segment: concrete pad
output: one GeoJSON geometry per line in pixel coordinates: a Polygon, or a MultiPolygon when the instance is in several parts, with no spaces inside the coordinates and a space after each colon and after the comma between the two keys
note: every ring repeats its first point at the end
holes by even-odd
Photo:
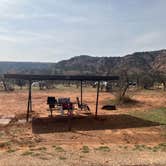
{"type": "Polygon", "coordinates": [[[15,115],[3,115],[2,114],[1,119],[14,119],[15,117],[15,115]]]}
{"type": "Polygon", "coordinates": [[[11,121],[11,119],[5,119],[1,118],[0,121],[0,125],[8,125],[11,121]]]}

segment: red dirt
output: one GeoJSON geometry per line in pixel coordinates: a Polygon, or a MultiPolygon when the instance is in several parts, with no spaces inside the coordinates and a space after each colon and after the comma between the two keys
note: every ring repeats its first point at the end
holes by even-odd
{"type": "MultiPolygon", "coordinates": [[[[92,91],[87,92],[84,97],[84,102],[90,106],[92,113],[90,117],[85,116],[84,118],[72,120],[72,131],[68,133],[68,121],[63,120],[58,121],[57,119],[51,120],[48,116],[46,101],[48,96],[63,97],[70,97],[73,102],[78,95],[79,97],[79,92],[75,91],[62,92],[54,90],[50,90],[46,91],[33,91],[33,109],[37,115],[41,119],[36,120],[31,123],[20,125],[14,123],[6,127],[1,127],[1,129],[5,131],[6,135],[5,139],[12,140],[13,145],[19,145],[23,147],[31,146],[31,144],[40,145],[54,145],[52,144],[69,145],[81,146],[84,144],[92,145],[105,144],[147,144],[152,145],[160,143],[166,141],[165,137],[161,135],[164,133],[162,127],[155,123],[150,122],[127,115],[129,111],[136,111],[134,110],[142,111],[162,107],[166,104],[165,92],[158,92],[154,91],[150,92],[140,92],[136,94],[132,97],[140,102],[136,105],[124,106],[119,106],[117,111],[107,111],[101,110],[101,106],[104,101],[109,98],[113,98],[112,94],[102,92],[100,96],[99,107],[99,119],[95,120],[93,115],[95,110],[95,105],[96,93],[92,91]],[[19,128],[18,134],[12,132],[18,130],[19,128]]],[[[19,117],[26,113],[27,101],[27,91],[19,91],[10,93],[0,92],[0,115],[9,115],[13,114],[19,117]]]]}

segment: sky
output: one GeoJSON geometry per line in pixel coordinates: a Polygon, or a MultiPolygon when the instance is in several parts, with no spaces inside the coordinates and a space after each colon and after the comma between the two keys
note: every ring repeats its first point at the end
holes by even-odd
{"type": "Polygon", "coordinates": [[[166,43],[165,39],[166,35],[166,0],[0,0],[0,61],[30,61],[51,62],[55,62],[75,56],[83,55],[100,56],[123,56],[134,52],[166,49],[166,43]]]}

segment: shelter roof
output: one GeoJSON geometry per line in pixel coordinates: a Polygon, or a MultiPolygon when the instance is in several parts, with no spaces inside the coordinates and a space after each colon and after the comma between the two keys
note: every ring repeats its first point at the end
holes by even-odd
{"type": "Polygon", "coordinates": [[[22,74],[4,74],[4,78],[14,79],[29,80],[63,80],[80,81],[104,81],[119,80],[119,77],[117,76],[100,76],[90,75],[92,76],[88,75],[38,75],[22,74]]]}

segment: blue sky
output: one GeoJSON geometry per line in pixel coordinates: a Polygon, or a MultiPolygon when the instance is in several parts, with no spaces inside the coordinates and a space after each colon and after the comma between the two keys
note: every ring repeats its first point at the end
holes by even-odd
{"type": "Polygon", "coordinates": [[[136,51],[153,50],[163,49],[166,48],[166,43],[165,39],[166,35],[166,23],[165,19],[166,15],[166,0],[0,0],[0,61],[28,61],[55,62],[75,56],[81,55],[104,56],[121,56],[132,53],[136,51]]]}

